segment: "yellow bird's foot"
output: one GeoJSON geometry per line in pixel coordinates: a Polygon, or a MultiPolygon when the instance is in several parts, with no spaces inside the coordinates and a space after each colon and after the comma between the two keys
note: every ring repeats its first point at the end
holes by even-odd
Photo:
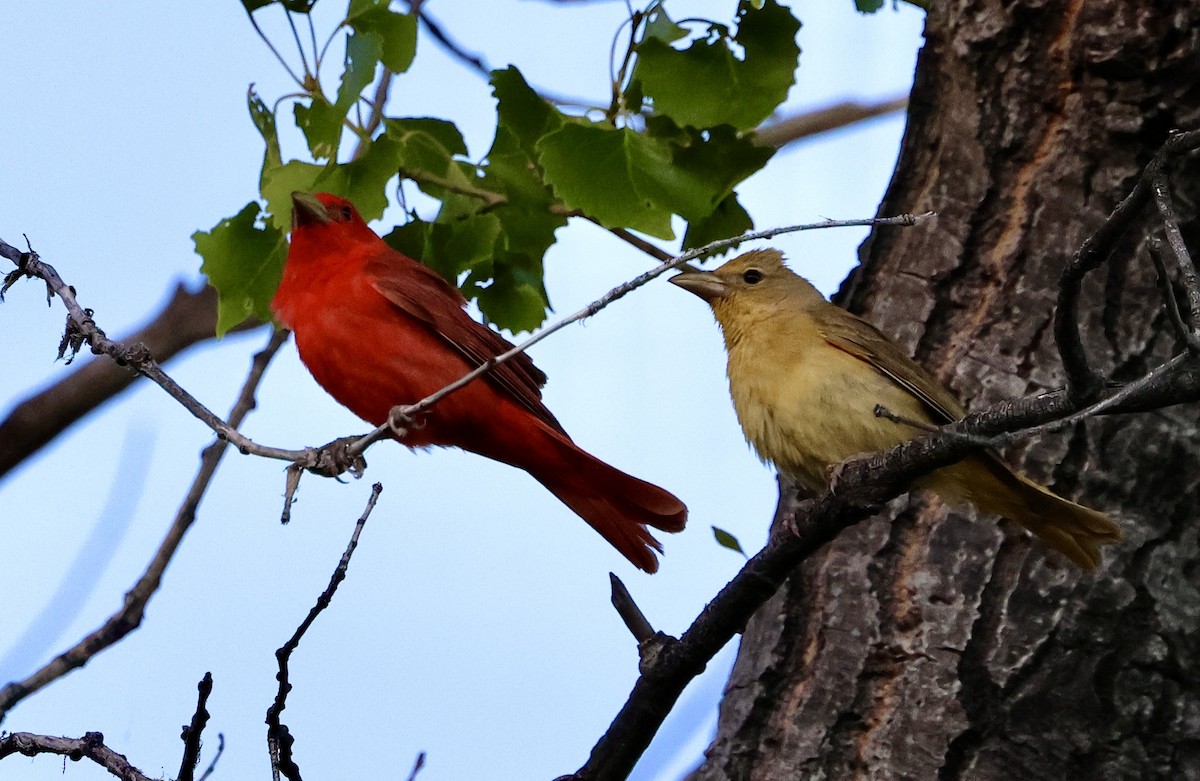
{"type": "Polygon", "coordinates": [[[828,489],[832,494],[837,495],[839,490],[839,486],[846,476],[845,472],[848,468],[852,467],[877,455],[876,453],[861,452],[850,456],[838,463],[828,467],[827,472],[828,489]]]}

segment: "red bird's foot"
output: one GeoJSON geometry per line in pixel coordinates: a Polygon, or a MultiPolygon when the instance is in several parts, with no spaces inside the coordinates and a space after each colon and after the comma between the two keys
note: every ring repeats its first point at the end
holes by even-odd
{"type": "Polygon", "coordinates": [[[363,455],[351,450],[351,446],[362,437],[356,436],[349,436],[337,439],[317,449],[314,462],[308,467],[308,471],[327,477],[337,477],[348,472],[357,479],[361,477],[365,471],[367,463],[363,455]]]}
{"type": "Polygon", "coordinates": [[[402,441],[411,430],[423,427],[423,422],[414,419],[409,412],[413,405],[397,405],[389,411],[387,425],[396,439],[402,441]]]}

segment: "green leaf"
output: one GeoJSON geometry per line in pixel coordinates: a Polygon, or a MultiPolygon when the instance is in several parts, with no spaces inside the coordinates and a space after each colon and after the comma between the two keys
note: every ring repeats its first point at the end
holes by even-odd
{"type": "Polygon", "coordinates": [[[409,222],[394,227],[392,231],[383,237],[384,241],[390,246],[410,258],[417,259],[424,257],[425,250],[426,235],[432,223],[427,222],[410,215],[409,222]]]}
{"type": "Polygon", "coordinates": [[[489,280],[493,272],[492,260],[501,231],[500,221],[495,215],[483,214],[446,223],[435,223],[428,235],[423,262],[436,270],[451,283],[458,284],[462,272],[472,271],[479,276],[468,284],[464,283],[464,292],[469,297],[477,293],[478,279],[489,280]]]}
{"type": "Polygon", "coordinates": [[[660,203],[665,189],[652,179],[657,173],[670,177],[669,156],[654,148],[648,139],[626,128],[619,129],[597,123],[584,124],[572,122],[544,137],[537,145],[538,157],[544,169],[546,179],[556,194],[569,208],[578,209],[597,220],[606,227],[626,227],[661,238],[672,239],[671,216],[675,209],[660,203]]]}
{"type": "Polygon", "coordinates": [[[528,331],[540,325],[545,319],[547,299],[542,280],[540,258],[536,270],[524,268],[517,264],[506,262],[496,264],[492,284],[479,292],[477,297],[481,309],[493,323],[512,332],[528,331]]]}
{"type": "Polygon", "coordinates": [[[285,233],[290,230],[291,214],[291,195],[292,191],[313,192],[317,190],[316,183],[324,168],[320,165],[293,160],[285,164],[265,167],[262,174],[260,188],[261,194],[267,202],[266,210],[270,215],[270,222],[280,232],[285,233]]]}
{"type": "Polygon", "coordinates": [[[197,253],[203,258],[201,269],[218,292],[217,336],[221,336],[251,316],[269,322],[272,317],[269,305],[281,278],[287,251],[287,243],[283,233],[269,224],[259,225],[260,209],[259,203],[251,202],[235,216],[221,221],[210,232],[197,231],[192,236],[197,253]]]}
{"type": "Polygon", "coordinates": [[[264,139],[265,150],[263,167],[264,171],[268,166],[282,165],[282,159],[274,114],[252,88],[248,92],[248,106],[252,120],[264,139]]]}
{"type": "Polygon", "coordinates": [[[738,12],[738,30],[733,40],[744,54],[737,58],[727,38],[708,35],[694,40],[686,50],[675,49],[661,37],[645,36],[637,45],[638,60],[632,77],[639,79],[646,96],[652,100],[655,112],[668,115],[678,124],[705,128],[728,124],[740,129],[752,128],[768,117],[785,99],[794,80],[799,51],[794,38],[801,25],[790,12],[773,0],[766,0],[758,10],[747,0],[741,0],[738,12]]]}
{"type": "MultiPolygon", "coordinates": [[[[736,194],[730,193],[708,217],[689,222],[681,248],[686,250],[705,245],[713,241],[734,237],[750,231],[753,227],[753,220],[737,200],[736,194]]],[[[713,254],[719,255],[736,248],[739,244],[734,244],[713,254]]]]}
{"type": "Polygon", "coordinates": [[[378,45],[378,58],[391,72],[400,73],[407,71],[415,57],[417,41],[417,20],[415,15],[399,13],[389,10],[387,0],[367,0],[363,2],[352,2],[345,22],[359,35],[374,36],[378,45]]]}
{"type": "Polygon", "coordinates": [[[647,12],[643,39],[654,38],[666,43],[670,43],[687,37],[687,30],[677,24],[669,18],[662,3],[655,3],[647,12]]]}
{"type": "Polygon", "coordinates": [[[546,178],[565,205],[591,216],[607,227],[626,227],[664,238],[672,238],[670,219],[674,213],[694,222],[708,217],[738,182],[761,167],[773,152],[741,138],[730,127],[699,131],[693,128],[681,129],[665,118],[650,121],[646,135],[600,123],[571,122],[547,136],[537,145],[546,178]]]}
{"type": "Polygon", "coordinates": [[[544,136],[562,127],[564,120],[563,115],[534,91],[515,67],[511,66],[507,69],[494,71],[491,80],[494,95],[497,99],[498,126],[510,132],[531,160],[536,158],[535,146],[544,136]]]}
{"type": "Polygon", "coordinates": [[[388,181],[396,175],[398,166],[404,152],[402,145],[385,135],[367,144],[356,159],[346,164],[330,164],[320,172],[313,185],[313,190],[329,192],[352,201],[364,219],[370,221],[378,219],[387,207],[386,185],[388,181]]]}
{"type": "Polygon", "coordinates": [[[869,14],[875,13],[882,9],[885,0],[855,0],[855,7],[860,13],[869,14]]]}
{"type": "Polygon", "coordinates": [[[711,526],[716,542],[721,546],[742,554],[743,556],[748,557],[735,536],[726,531],[715,526],[711,526]]]}
{"type": "Polygon", "coordinates": [[[776,150],[772,147],[758,145],[750,137],[739,135],[731,126],[723,125],[702,131],[692,127],[679,128],[668,117],[650,117],[647,122],[647,135],[668,141],[671,152],[671,166],[703,182],[709,196],[705,208],[695,212],[679,212],[688,220],[700,219],[713,210],[733,189],[737,184],[764,167],[776,150]]]}
{"type": "Polygon", "coordinates": [[[444,201],[454,196],[450,186],[468,190],[475,186],[474,177],[466,174],[455,159],[455,155],[466,155],[467,149],[460,133],[453,124],[445,121],[425,118],[385,120],[386,137],[398,146],[399,153],[396,165],[403,177],[412,178],[425,193],[444,201]]]}
{"type": "Polygon", "coordinates": [[[304,135],[312,157],[317,160],[330,159],[336,155],[342,132],[346,111],[332,105],[322,93],[315,93],[310,99],[308,105],[298,102],[294,105],[294,113],[296,124],[304,135]]]}

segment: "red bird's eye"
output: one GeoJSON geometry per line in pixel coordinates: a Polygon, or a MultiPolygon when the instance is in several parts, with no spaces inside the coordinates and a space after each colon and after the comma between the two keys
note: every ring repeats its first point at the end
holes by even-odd
{"type": "Polygon", "coordinates": [[[347,205],[342,207],[341,212],[342,217],[343,221],[350,221],[352,216],[352,211],[351,206],[347,205]]]}

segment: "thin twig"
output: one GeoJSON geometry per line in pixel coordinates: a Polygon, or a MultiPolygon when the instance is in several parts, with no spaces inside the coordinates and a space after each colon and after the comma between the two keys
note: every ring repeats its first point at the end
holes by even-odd
{"type": "MultiPolygon", "coordinates": [[[[284,13],[292,32],[306,77],[310,74],[307,58],[304,51],[304,47],[301,41],[300,35],[295,24],[293,13],[285,8],[284,13]]],[[[313,71],[312,75],[317,75],[313,71]]]]}
{"type": "Polygon", "coordinates": [[[1191,350],[1193,354],[1200,355],[1200,339],[1195,330],[1184,321],[1162,253],[1161,242],[1157,237],[1150,237],[1148,244],[1148,252],[1156,269],[1160,292],[1163,297],[1168,316],[1178,336],[1191,350]]]}
{"type": "MultiPolygon", "coordinates": [[[[370,102],[371,112],[363,128],[366,137],[371,138],[382,123],[384,116],[384,111],[390,92],[390,88],[394,80],[395,74],[385,66],[381,71],[376,87],[370,102]]],[[[360,153],[357,149],[354,158],[358,157],[360,153]]]]}
{"type": "Polygon", "coordinates": [[[224,733],[218,733],[217,737],[218,741],[217,747],[212,759],[202,775],[200,776],[199,781],[207,781],[213,774],[220,759],[223,754],[225,747],[225,738],[224,733]]]}
{"type": "MultiPolygon", "coordinates": [[[[17,403],[0,423],[0,478],[33,455],[69,427],[134,383],[140,376],[101,356],[76,367],[62,379],[17,403]]],[[[215,336],[217,293],[211,286],[205,286],[193,293],[179,283],[167,304],[144,327],[120,340],[124,344],[145,343],[157,360],[163,364],[185,350],[215,336]]],[[[233,329],[239,332],[263,326],[257,319],[251,319],[233,329]]]]}
{"type": "Polygon", "coordinates": [[[295,651],[304,635],[323,611],[329,606],[338,587],[346,576],[350,560],[357,546],[360,535],[383,489],[381,483],[375,483],[364,511],[357,521],[348,544],[326,588],[287,642],[276,651],[278,688],[275,698],[266,715],[268,748],[272,766],[273,778],[277,781],[281,774],[292,781],[300,781],[300,773],[292,755],[293,738],[286,725],[281,722],[280,715],[286,707],[286,698],[292,687],[289,681],[289,664],[291,655],[295,651]]]}
{"type": "Polygon", "coordinates": [[[1001,447],[1011,443],[1037,435],[1052,433],[1066,429],[1088,418],[1097,416],[1117,408],[1149,388],[1158,384],[1182,367],[1188,361],[1190,354],[1185,352],[1178,354],[1158,366],[1137,380],[1123,385],[1109,395],[1064,417],[1050,420],[1040,424],[984,438],[984,444],[993,447],[1001,447]]]}
{"type": "Polygon", "coordinates": [[[639,644],[648,640],[655,635],[655,631],[633,599],[625,585],[615,574],[610,572],[611,602],[626,626],[639,644]]]}
{"type": "Polygon", "coordinates": [[[415,781],[418,774],[425,764],[426,755],[424,751],[419,752],[414,762],[414,765],[406,781],[415,781]]]}
{"type": "Polygon", "coordinates": [[[907,108],[908,94],[873,103],[865,104],[853,101],[841,102],[818,109],[767,122],[754,131],[753,137],[756,143],[781,148],[800,140],[875,118],[902,111],[907,108]]]}
{"type": "Polygon", "coordinates": [[[424,170],[400,168],[398,172],[401,178],[410,180],[419,184],[427,184],[444,189],[452,193],[475,198],[483,201],[483,211],[489,210],[508,203],[509,199],[503,194],[484,188],[475,186],[466,181],[456,181],[444,176],[440,176],[424,170]]]}
{"type": "MultiPolygon", "coordinates": [[[[71,671],[84,665],[99,653],[117,642],[140,626],[148,603],[156,592],[167,567],[196,517],[197,510],[211,482],[220,461],[228,446],[226,441],[219,439],[203,451],[199,470],[171,526],[143,574],[127,593],[122,608],[111,616],[103,625],[22,681],[9,683],[0,690],[0,723],[14,705],[71,671]]],[[[236,427],[254,407],[257,388],[270,361],[287,339],[279,332],[274,332],[266,348],[255,355],[250,371],[230,414],[230,423],[236,427]]]]}
{"type": "Polygon", "coordinates": [[[961,438],[965,441],[984,447],[991,446],[995,444],[988,438],[957,431],[945,426],[940,426],[924,421],[917,420],[897,414],[881,404],[876,404],[873,409],[873,414],[877,417],[885,419],[895,423],[908,426],[927,433],[943,432],[950,436],[961,438]]]}
{"type": "Polygon", "coordinates": [[[452,40],[439,23],[423,10],[420,3],[410,2],[410,9],[416,14],[419,21],[423,23],[434,40],[456,59],[486,79],[491,77],[491,68],[483,59],[481,54],[469,52],[462,45],[452,40]]]}
{"type": "Polygon", "coordinates": [[[250,23],[260,38],[274,55],[284,69],[293,80],[304,89],[305,82],[296,76],[287,62],[276,48],[257,23],[252,11],[247,8],[246,10],[250,23]]]}
{"type": "Polygon", "coordinates": [[[1154,202],[1163,221],[1167,243],[1181,272],[1181,281],[1186,292],[1190,311],[1190,321],[1194,324],[1200,324],[1200,277],[1184,240],[1171,196],[1169,179],[1165,170],[1159,169],[1152,179],[1152,186],[1154,202]]]}

